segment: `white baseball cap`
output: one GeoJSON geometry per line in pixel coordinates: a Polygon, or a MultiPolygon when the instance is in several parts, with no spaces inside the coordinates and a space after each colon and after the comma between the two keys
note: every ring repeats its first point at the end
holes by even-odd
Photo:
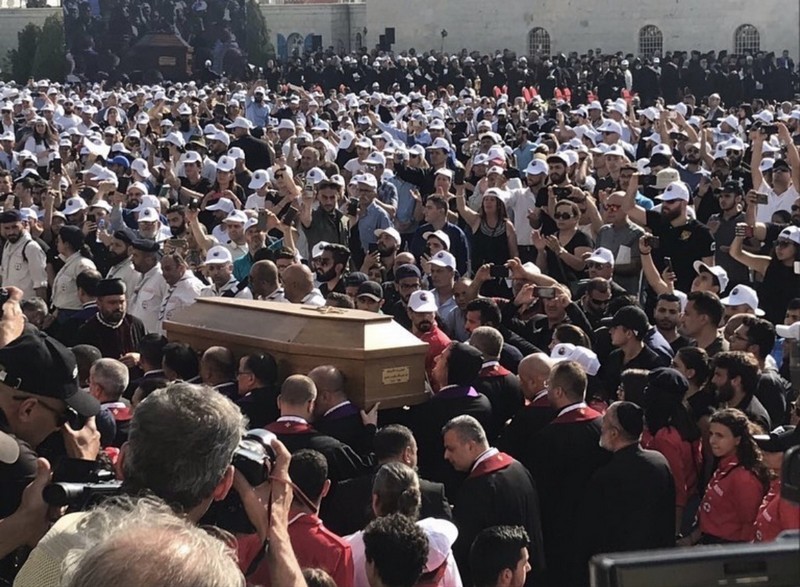
{"type": "Polygon", "coordinates": [[[314,185],[319,183],[328,179],[327,175],[318,167],[312,167],[306,174],[306,179],[310,179],[314,185]]]}
{"type": "Polygon", "coordinates": [[[225,127],[229,129],[244,128],[249,130],[253,128],[253,125],[247,118],[239,116],[231,123],[225,127]]]}
{"type": "Polygon", "coordinates": [[[428,231],[423,234],[423,238],[427,241],[428,238],[433,236],[440,240],[445,246],[445,249],[449,249],[451,241],[450,240],[449,235],[442,230],[437,230],[435,231],[428,231]]]}
{"type": "Polygon", "coordinates": [[[716,277],[720,287],[720,292],[725,291],[729,282],[729,278],[725,269],[718,265],[710,266],[699,260],[696,260],[693,264],[694,271],[699,274],[702,271],[710,273],[716,277]]]}
{"type": "Polygon", "coordinates": [[[594,250],[591,254],[586,260],[587,263],[590,262],[605,264],[609,264],[613,267],[615,263],[614,255],[608,248],[601,247],[594,250]]]}
{"type": "Polygon", "coordinates": [[[431,145],[428,146],[427,149],[432,150],[438,149],[443,150],[449,154],[451,148],[449,143],[446,139],[439,137],[434,140],[431,145]]]}
{"type": "Polygon", "coordinates": [[[386,163],[386,159],[384,155],[376,151],[372,151],[364,161],[365,164],[370,165],[375,165],[385,167],[386,163]]]}
{"type": "Polygon", "coordinates": [[[159,215],[156,209],[151,207],[147,207],[139,212],[137,222],[160,222],[159,215]]]}
{"type": "Polygon", "coordinates": [[[449,252],[445,250],[442,250],[433,255],[430,260],[430,264],[444,267],[448,267],[455,271],[457,266],[455,257],[449,252]]]}
{"type": "Polygon", "coordinates": [[[202,159],[199,153],[195,151],[187,151],[181,156],[180,160],[183,164],[188,163],[199,164],[202,160],[202,159]]]}
{"type": "Polygon", "coordinates": [[[401,243],[401,236],[399,232],[394,227],[390,227],[385,229],[376,229],[374,232],[375,236],[378,237],[385,233],[392,237],[398,245],[401,243]]]}
{"type": "Polygon", "coordinates": [[[85,201],[80,197],[73,197],[68,199],[65,207],[63,213],[67,216],[69,216],[87,208],[88,207],[85,201]]]}
{"type": "Polygon", "coordinates": [[[800,227],[790,226],[783,229],[778,235],[778,239],[783,239],[790,240],[799,245],[800,245],[800,227]]]}
{"type": "Polygon", "coordinates": [[[597,128],[597,132],[611,132],[622,135],[622,129],[621,125],[617,122],[613,120],[607,119],[597,128]]]}
{"type": "Polygon", "coordinates": [[[227,215],[223,222],[227,223],[231,222],[244,224],[248,221],[248,216],[243,211],[239,210],[234,210],[227,215]]]}
{"type": "Polygon", "coordinates": [[[236,160],[244,160],[245,156],[244,152],[241,148],[237,147],[233,147],[228,151],[227,155],[232,158],[236,160]]]}
{"type": "Polygon", "coordinates": [[[214,264],[232,263],[233,259],[230,251],[226,246],[218,245],[209,249],[205,261],[205,265],[214,264]]]}
{"type": "Polygon", "coordinates": [[[223,155],[218,161],[216,165],[217,171],[230,172],[234,170],[236,166],[236,161],[231,156],[223,155]]]}
{"type": "Polygon", "coordinates": [[[423,290],[417,290],[410,295],[408,306],[413,312],[422,313],[434,313],[438,311],[438,307],[432,292],[423,290]]]}
{"type": "Polygon", "coordinates": [[[233,211],[234,211],[235,207],[234,203],[230,199],[226,198],[220,198],[217,202],[212,205],[206,207],[206,210],[213,211],[222,211],[226,213],[226,215],[233,211]]]}
{"type": "Polygon", "coordinates": [[[434,175],[442,175],[446,177],[451,180],[453,179],[454,175],[453,171],[447,168],[440,168],[440,169],[435,170],[434,175]]]}
{"type": "Polygon", "coordinates": [[[146,194],[141,196],[140,205],[133,209],[133,212],[139,213],[148,208],[160,209],[160,202],[157,196],[148,194],[146,194]]]}
{"type": "Polygon", "coordinates": [[[131,164],[131,170],[135,172],[144,177],[149,177],[152,175],[150,171],[147,163],[145,159],[141,158],[136,158],[131,164]]]}
{"type": "Polygon", "coordinates": [[[782,338],[796,340],[800,340],[800,320],[790,325],[776,325],[775,329],[778,336],[782,338]]]}
{"type": "Polygon", "coordinates": [[[267,171],[262,169],[254,171],[252,178],[248,185],[248,188],[256,190],[263,188],[267,184],[269,180],[267,171]]]}
{"type": "Polygon", "coordinates": [[[533,159],[529,165],[525,168],[525,174],[530,175],[538,175],[547,174],[549,171],[548,167],[546,163],[540,159],[533,159]]]}
{"type": "Polygon", "coordinates": [[[725,298],[721,299],[721,303],[726,306],[732,306],[747,305],[759,316],[764,315],[764,311],[759,309],[759,300],[756,291],[751,287],[744,285],[738,285],[731,290],[730,295],[725,298]]]}
{"type": "Polygon", "coordinates": [[[674,181],[667,186],[664,192],[655,198],[664,201],[682,200],[688,202],[690,201],[690,194],[686,184],[680,181],[674,181]]]}
{"type": "Polygon", "coordinates": [[[360,174],[355,177],[357,184],[365,184],[374,189],[377,189],[377,181],[375,177],[371,174],[360,174]]]}
{"type": "Polygon", "coordinates": [[[569,361],[575,361],[585,370],[588,375],[596,375],[600,367],[600,363],[596,354],[590,349],[568,343],[559,343],[553,347],[550,357],[553,362],[569,361]]]}

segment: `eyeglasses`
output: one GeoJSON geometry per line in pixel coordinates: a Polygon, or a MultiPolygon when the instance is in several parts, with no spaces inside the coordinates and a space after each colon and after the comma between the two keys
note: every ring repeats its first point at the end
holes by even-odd
{"type": "Polygon", "coordinates": [[[554,219],[559,220],[568,220],[574,218],[574,214],[564,213],[558,213],[554,214],[554,219]]]}
{"type": "Polygon", "coordinates": [[[790,171],[789,169],[782,167],[772,169],[773,173],[789,173],[790,171]]]}
{"type": "Polygon", "coordinates": [[[591,297],[589,298],[594,305],[599,306],[606,306],[610,303],[610,299],[603,300],[599,300],[591,297]]]}
{"type": "Polygon", "coordinates": [[[592,269],[602,269],[607,268],[608,264],[596,262],[591,262],[587,263],[587,268],[592,269]]]}
{"type": "Polygon", "coordinates": [[[686,149],[685,153],[688,154],[699,154],[700,152],[699,150],[695,149],[686,149]]]}
{"type": "Polygon", "coordinates": [[[30,399],[34,399],[37,403],[48,411],[56,415],[57,424],[59,428],[69,421],[71,415],[69,408],[65,411],[62,411],[54,408],[41,400],[40,399],[28,396],[12,396],[12,399],[16,401],[24,401],[30,399]]]}
{"type": "Polygon", "coordinates": [[[621,209],[621,205],[617,204],[606,204],[605,206],[606,210],[611,211],[617,211],[621,209]]]}
{"type": "Polygon", "coordinates": [[[411,290],[409,289],[415,290],[419,289],[421,287],[419,283],[408,284],[404,284],[403,283],[399,284],[400,289],[407,290],[411,290]]]}
{"type": "Polygon", "coordinates": [[[254,374],[250,371],[237,371],[236,374],[237,377],[241,375],[250,375],[254,374]]]}

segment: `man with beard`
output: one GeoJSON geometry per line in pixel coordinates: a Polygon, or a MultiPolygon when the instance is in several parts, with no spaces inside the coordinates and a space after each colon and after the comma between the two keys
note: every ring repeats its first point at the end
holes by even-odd
{"type": "Polygon", "coordinates": [[[103,357],[117,359],[124,355],[138,351],[139,343],[146,333],[144,324],[137,318],[126,313],[127,307],[125,283],[118,279],[106,279],[99,282],[96,288],[98,313],[78,329],[76,338],[79,343],[91,345],[99,349],[103,357]]]}
{"type": "Polygon", "coordinates": [[[401,237],[399,232],[393,226],[385,229],[378,229],[374,232],[377,238],[377,250],[367,255],[363,264],[361,270],[366,273],[373,267],[379,264],[385,269],[385,277],[386,281],[394,281],[394,272],[395,260],[401,244],[401,237]]]}
{"type": "Polygon", "coordinates": [[[430,283],[434,300],[438,308],[437,313],[437,319],[448,334],[455,332],[456,327],[454,311],[457,307],[453,291],[455,283],[456,267],[455,257],[447,251],[439,251],[430,260],[430,283]]]}
{"type": "Polygon", "coordinates": [[[24,298],[37,297],[47,300],[47,289],[46,256],[42,248],[31,236],[24,226],[22,216],[19,210],[9,210],[0,214],[0,234],[6,241],[2,251],[2,256],[0,262],[3,287],[13,286],[22,290],[24,298]]]}
{"type": "Polygon", "coordinates": [[[739,351],[728,351],[717,354],[714,358],[713,367],[712,384],[717,388],[716,396],[720,403],[719,408],[735,408],[745,413],[750,420],[762,428],[764,432],[771,430],[771,422],[767,410],[754,394],[759,378],[759,367],[757,359],[750,353],[739,351]]]}
{"type": "Polygon", "coordinates": [[[130,314],[138,318],[143,322],[147,333],[155,333],[159,331],[159,311],[167,286],[162,276],[161,269],[159,262],[161,254],[160,246],[155,241],[148,239],[135,239],[131,245],[131,260],[134,268],[141,276],[130,296],[130,314]]]}
{"type": "Polygon", "coordinates": [[[243,299],[253,299],[252,294],[245,283],[240,283],[233,275],[233,263],[231,254],[229,249],[221,245],[217,245],[208,250],[205,261],[206,272],[211,282],[211,287],[204,290],[199,296],[204,297],[223,297],[243,299]]]}
{"type": "MultiPolygon", "coordinates": [[[[526,187],[510,190],[511,196],[505,206],[510,213],[513,209],[514,225],[521,262],[535,262],[537,254],[531,236],[531,221],[538,222],[541,211],[536,205],[539,193],[546,184],[548,169],[547,163],[539,159],[533,159],[524,170],[524,175],[526,187]]],[[[526,129],[520,129],[526,133],[526,129]]]]}
{"type": "Polygon", "coordinates": [[[675,353],[682,348],[691,345],[690,340],[678,332],[678,326],[681,316],[681,302],[679,297],[670,293],[659,294],[654,312],[654,320],[656,328],[661,335],[666,339],[675,353]]]}
{"type": "MultiPolygon", "coordinates": [[[[746,221],[742,206],[743,189],[740,183],[733,181],[727,181],[722,187],[717,195],[720,212],[711,216],[708,220],[707,225],[715,241],[714,258],[717,265],[725,269],[730,287],[750,282],[749,270],[747,266],[733,259],[729,254],[730,246],[735,236],[735,227],[737,223],[746,221]]],[[[724,289],[718,293],[723,294],[724,289]]]]}
{"type": "Polygon", "coordinates": [[[702,169],[702,157],[699,143],[688,143],[683,153],[683,165],[677,163],[676,167],[679,173],[680,180],[687,184],[690,190],[695,191],[698,187],[703,176],[702,169]]]}
{"type": "Polygon", "coordinates": [[[318,204],[314,210],[314,196],[312,191],[308,190],[303,191],[299,218],[310,252],[318,242],[324,242],[347,245],[349,237],[347,217],[338,209],[339,185],[329,180],[324,180],[316,185],[316,200],[318,204]]]}
{"type": "Polygon", "coordinates": [[[170,207],[166,212],[166,216],[169,228],[172,238],[184,239],[188,238],[188,228],[186,222],[186,210],[185,206],[177,204],[170,207]]]}
{"type": "Polygon", "coordinates": [[[438,308],[433,293],[425,291],[415,291],[409,296],[407,312],[412,325],[411,332],[428,345],[425,361],[425,368],[430,381],[435,360],[450,344],[452,340],[437,326],[436,315],[438,308]]]}
{"type": "Polygon", "coordinates": [[[163,334],[163,320],[170,320],[173,313],[187,307],[191,306],[207,287],[189,270],[185,259],[178,253],[164,254],[160,262],[162,276],[168,287],[161,302],[158,313],[158,322],[159,328],[158,333],[163,334]]]}
{"type": "Polygon", "coordinates": [[[421,288],[421,274],[417,266],[409,263],[398,266],[394,276],[394,288],[399,297],[389,309],[389,314],[401,325],[411,331],[412,325],[407,308],[410,296],[421,288]]]}
{"type": "Polygon", "coordinates": [[[156,242],[160,242],[168,238],[168,233],[164,228],[161,222],[158,210],[154,208],[146,207],[138,213],[138,236],[143,239],[152,240],[156,242]]]}
{"type": "Polygon", "coordinates": [[[124,282],[127,290],[133,291],[142,276],[135,269],[131,260],[129,247],[132,241],[128,233],[123,230],[118,230],[113,235],[108,244],[107,262],[112,266],[106,274],[106,279],[118,279],[124,282]]]}
{"type": "Polygon", "coordinates": [[[676,278],[675,288],[682,291],[689,291],[696,273],[694,269],[694,261],[701,260],[708,265],[714,265],[713,248],[714,240],[708,228],[696,220],[689,217],[687,211],[690,197],[689,190],[683,182],[672,182],[658,198],[662,201],[660,213],[653,210],[647,211],[635,204],[634,198],[639,186],[639,177],[636,173],[631,179],[623,201],[623,208],[634,222],[642,226],[650,228],[653,234],[660,238],[660,247],[652,251],[654,262],[660,273],[666,266],[665,257],[670,257],[676,278]]]}
{"type": "MultiPolygon", "coordinates": [[[[753,188],[760,193],[768,194],[768,203],[758,205],[757,212],[757,222],[770,222],[773,214],[780,209],[791,213],[791,206],[800,196],[797,189],[800,184],[800,157],[787,127],[782,123],[777,123],[779,139],[784,144],[787,151],[785,159],[775,159],[771,166],[762,165],[762,148],[767,135],[761,132],[756,133],[752,146],[751,174],[753,188]]],[[[763,159],[763,164],[767,163],[769,159],[763,159]]]]}
{"type": "Polygon", "coordinates": [[[336,244],[329,244],[324,247],[315,276],[319,286],[320,293],[325,297],[332,292],[345,294],[345,283],[344,276],[347,270],[350,258],[350,252],[344,245],[336,244]]]}

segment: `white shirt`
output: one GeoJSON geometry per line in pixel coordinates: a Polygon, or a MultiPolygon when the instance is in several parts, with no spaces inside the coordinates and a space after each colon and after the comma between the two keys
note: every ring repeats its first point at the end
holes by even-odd
{"type": "Polygon", "coordinates": [[[137,272],[134,268],[130,258],[126,258],[125,260],[111,267],[108,272],[106,278],[109,279],[121,279],[125,284],[127,289],[128,295],[132,295],[137,285],[141,279],[141,274],[137,272]]]}
{"type": "Polygon", "coordinates": [[[64,267],[57,273],[53,281],[52,294],[52,301],[51,305],[56,308],[71,310],[79,310],[83,307],[78,295],[78,289],[76,283],[76,279],[79,274],[88,269],[96,269],[95,264],[89,259],[76,252],[66,259],[64,267]]]}
{"type": "Polygon", "coordinates": [[[482,462],[498,454],[499,454],[499,449],[492,447],[480,454],[473,464],[471,470],[474,471],[477,466],[482,462]]]}
{"type": "Polygon", "coordinates": [[[313,306],[320,307],[325,306],[326,300],[318,289],[314,288],[311,292],[302,299],[301,304],[307,306],[313,306]]]}
{"type": "Polygon", "coordinates": [[[535,210],[536,197],[528,187],[524,189],[519,189],[511,190],[511,196],[506,205],[510,216],[512,217],[518,245],[523,246],[532,246],[532,231],[528,219],[528,210],[535,210]]]}
{"type": "Polygon", "coordinates": [[[163,298],[168,288],[167,284],[163,277],[160,264],[156,265],[143,275],[134,289],[133,293],[129,296],[128,313],[140,319],[144,324],[147,334],[160,332],[159,312],[163,298]]]}
{"type": "MultiPolygon", "coordinates": [[[[354,578],[353,587],[370,587],[366,574],[366,559],[363,538],[363,530],[343,538],[351,545],[354,572],[354,578]]],[[[463,587],[459,571],[451,549],[448,554],[446,572],[436,587],[463,587]]],[[[445,520],[436,520],[432,525],[430,517],[416,522],[427,534],[433,533],[430,526],[452,524],[445,520]]],[[[436,561],[441,564],[439,559],[426,564],[424,571],[428,572],[438,568],[439,564],[433,566],[436,561]]],[[[428,560],[438,555],[431,552],[429,547],[428,560]]]]}
{"type": "Polygon", "coordinates": [[[6,240],[2,256],[2,287],[14,286],[22,290],[25,298],[34,297],[36,288],[46,288],[48,283],[46,269],[46,255],[40,246],[27,232],[23,232],[16,244],[6,240]]]}
{"type": "Polygon", "coordinates": [[[162,302],[160,306],[158,318],[159,324],[159,333],[163,333],[163,322],[166,320],[171,320],[174,313],[195,303],[196,299],[201,296],[203,291],[209,288],[206,285],[187,270],[183,277],[173,286],[169,286],[165,294],[162,302]]]}
{"type": "Polygon", "coordinates": [[[245,209],[252,209],[257,210],[264,209],[266,200],[265,196],[260,196],[256,193],[252,193],[247,199],[245,205],[245,209]]]}
{"type": "MultiPolygon", "coordinates": [[[[235,291],[238,287],[239,283],[232,275],[228,282],[223,287],[218,289],[213,283],[210,287],[205,288],[200,294],[199,297],[218,297],[228,291],[235,291]]],[[[245,287],[233,296],[234,298],[241,299],[247,299],[252,300],[253,298],[252,294],[249,288],[245,287]]]]}
{"type": "Polygon", "coordinates": [[[800,195],[794,185],[790,185],[786,191],[779,195],[764,181],[759,187],[757,191],[768,195],[768,204],[758,204],[756,221],[760,223],[770,223],[772,216],[776,211],[783,210],[791,214],[791,207],[800,195]]]}

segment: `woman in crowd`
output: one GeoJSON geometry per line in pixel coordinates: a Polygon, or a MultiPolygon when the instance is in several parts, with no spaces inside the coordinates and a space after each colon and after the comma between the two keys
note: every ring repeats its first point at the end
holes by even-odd
{"type": "Polygon", "coordinates": [[[223,156],[217,164],[216,179],[210,192],[205,195],[202,204],[203,209],[214,204],[222,198],[227,198],[233,202],[235,208],[240,209],[244,204],[246,200],[244,189],[237,184],[234,172],[235,166],[235,162],[231,157],[223,156]]]}
{"type": "MultiPolygon", "coordinates": [[[[375,517],[380,517],[395,513],[400,513],[414,520],[418,517],[421,505],[421,496],[418,477],[415,471],[402,463],[393,462],[383,465],[377,472],[373,483],[372,500],[372,507],[375,517]]],[[[462,583],[458,569],[451,550],[444,554],[439,549],[430,548],[427,562],[423,575],[418,583],[438,587],[461,587],[462,583]]],[[[430,541],[440,546],[449,541],[450,547],[454,543],[458,533],[454,525],[449,521],[431,518],[417,522],[428,535],[430,541]]],[[[369,587],[365,567],[365,556],[362,530],[345,538],[351,546],[355,573],[353,587],[369,587]]]]}
{"type": "Polygon", "coordinates": [[[640,407],[645,405],[645,389],[647,385],[647,379],[649,371],[641,369],[628,369],[622,372],[620,379],[620,384],[617,390],[617,401],[628,401],[639,405],[640,407]]]}
{"type": "Polygon", "coordinates": [[[733,259],[745,265],[763,278],[759,290],[760,307],[765,311],[765,318],[774,324],[782,324],[789,301],[800,291],[800,275],[794,271],[794,263],[800,260],[800,227],[792,226],[783,229],[774,243],[774,249],[770,256],[757,255],[743,250],[743,236],[736,236],[730,245],[730,254],[733,259]]]}
{"type": "Polygon", "coordinates": [[[58,255],[64,260],[64,265],[54,277],[52,289],[53,293],[52,304],[57,310],[57,319],[59,323],[63,323],[73,314],[84,307],[78,295],[78,289],[76,283],[77,276],[85,270],[96,268],[84,239],[84,235],[80,228],[73,226],[64,226],[58,231],[57,246],[58,255]]]}
{"type": "Polygon", "coordinates": [[[578,280],[584,277],[585,263],[585,256],[593,250],[593,240],[582,231],[578,230],[578,224],[580,216],[580,209],[577,203],[567,200],[561,200],[554,206],[554,217],[557,227],[556,234],[545,236],[538,231],[533,232],[533,242],[538,252],[536,263],[542,272],[553,277],[573,290],[578,280]]]}
{"type": "Polygon", "coordinates": [[[58,136],[55,131],[48,123],[45,118],[37,117],[33,120],[31,132],[24,142],[23,149],[33,154],[36,158],[38,172],[40,176],[47,177],[50,153],[51,154],[59,147],[58,136]]]}
{"type": "Polygon", "coordinates": [[[710,443],[713,454],[718,460],[718,465],[707,487],[698,512],[698,525],[689,535],[679,540],[679,545],[708,544],[717,544],[752,541],[755,536],[755,521],[762,501],[769,487],[770,477],[769,470],[754,439],[758,429],[743,412],[732,408],[716,411],[710,418],[710,443]]]}
{"type": "Polygon", "coordinates": [[[669,368],[655,369],[648,377],[648,386],[645,392],[645,429],[641,441],[642,447],[662,453],[669,463],[675,483],[676,503],[676,528],[684,528],[684,512],[689,509],[689,526],[694,516],[694,508],[697,504],[698,478],[701,467],[701,436],[683,400],[689,386],[688,381],[677,370],[669,368]]]}
{"type": "Polygon", "coordinates": [[[694,420],[700,425],[701,420],[705,420],[705,427],[707,428],[708,417],[716,403],[713,391],[707,387],[708,379],[711,374],[711,364],[707,353],[704,349],[696,347],[683,347],[676,353],[671,366],[679,371],[688,381],[688,388],[684,400],[687,403],[694,420]]]}

